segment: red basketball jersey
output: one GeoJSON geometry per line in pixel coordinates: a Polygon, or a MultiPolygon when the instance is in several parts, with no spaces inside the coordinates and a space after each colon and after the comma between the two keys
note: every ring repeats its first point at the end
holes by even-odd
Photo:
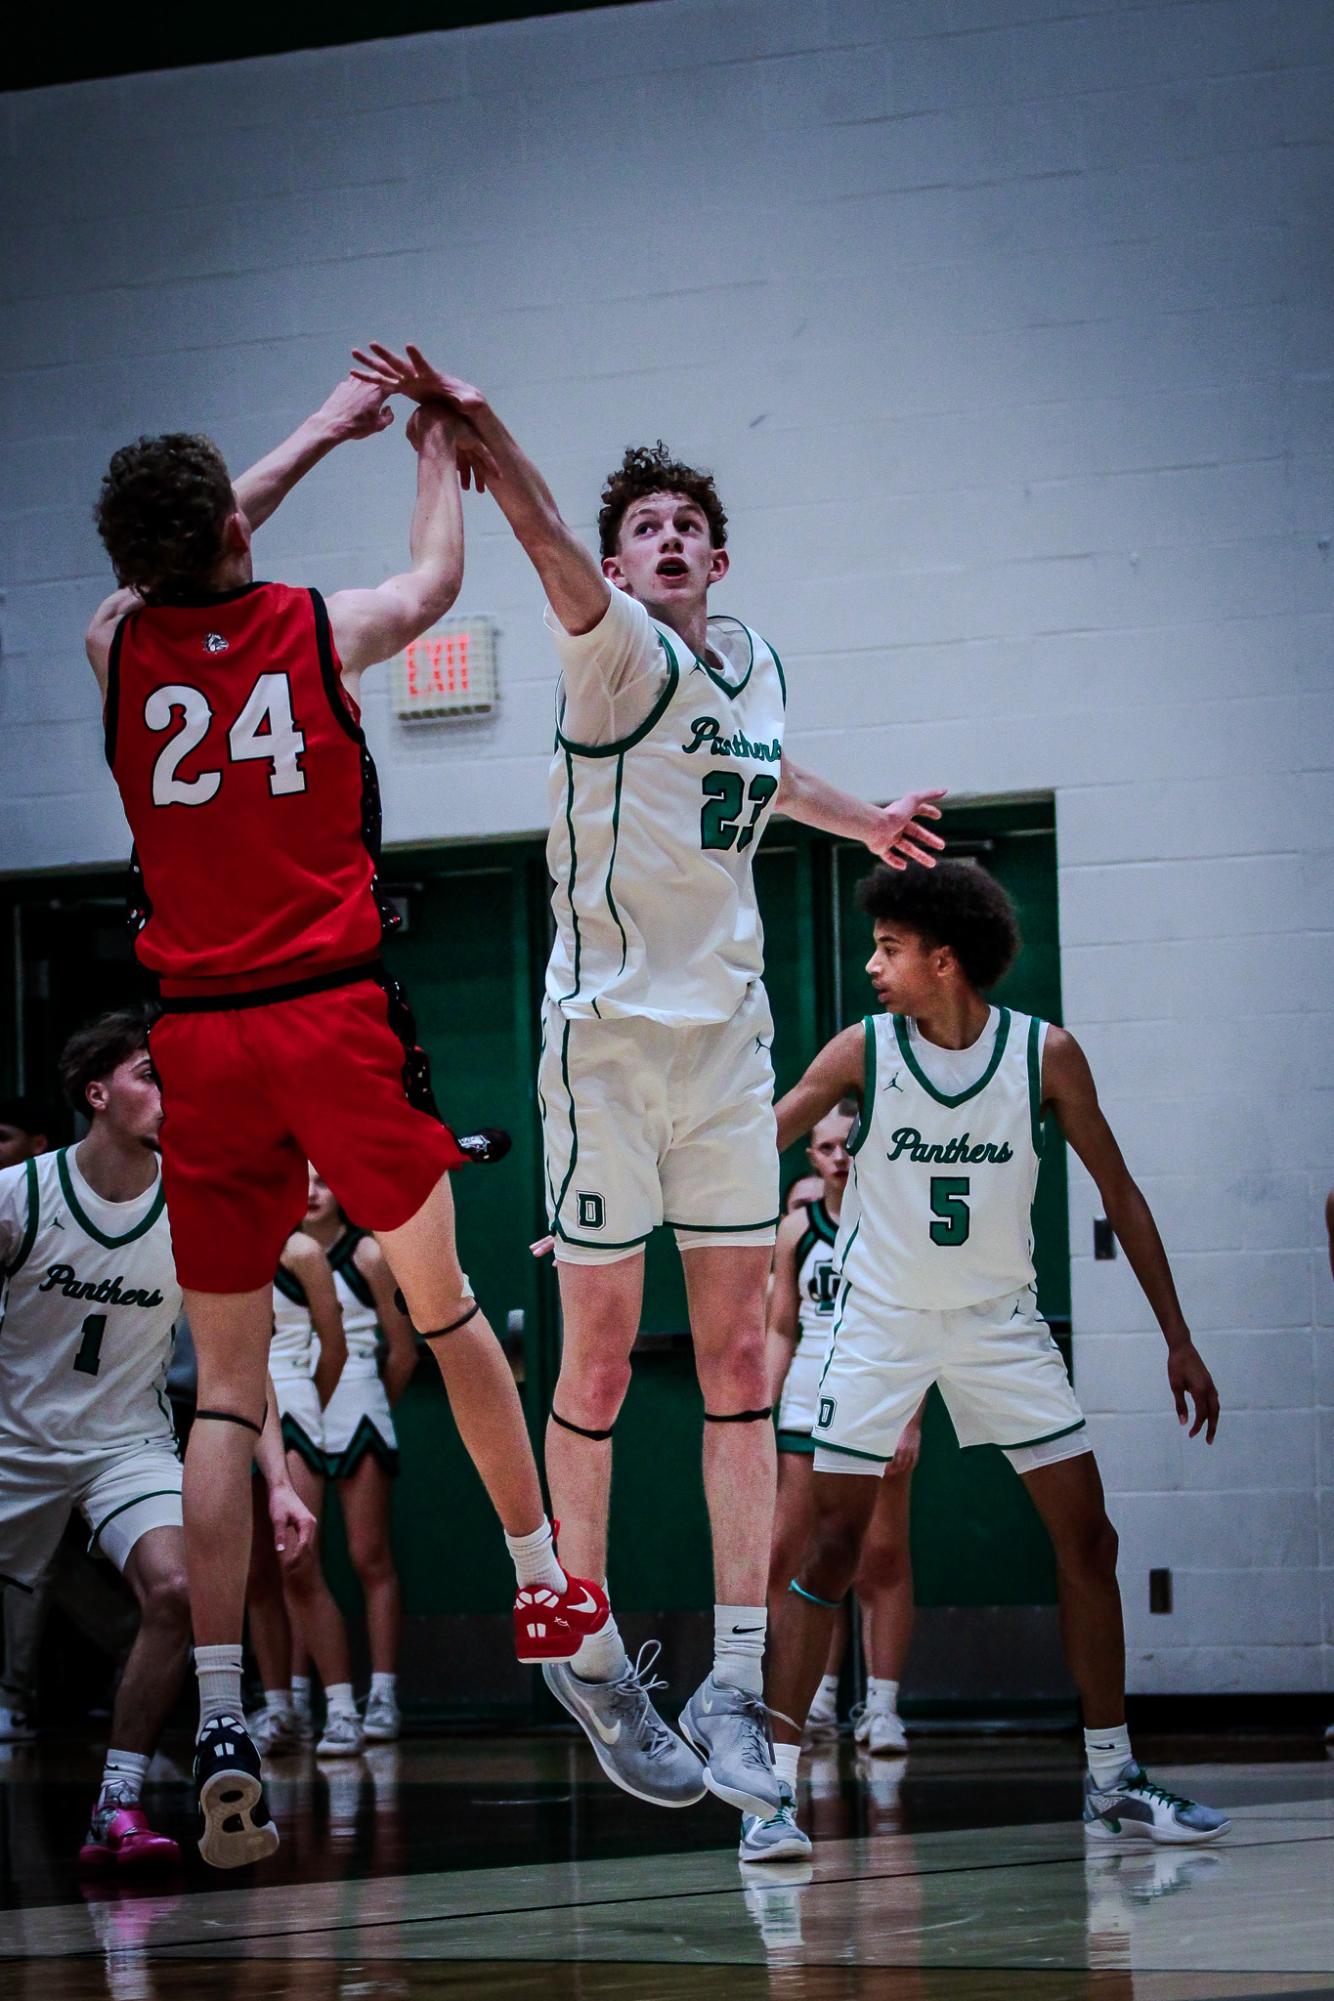
{"type": "Polygon", "coordinates": [[[164,996],[244,991],[292,982],[376,958],[384,928],[374,882],[379,836],[378,790],[356,709],[344,691],[325,606],[318,592],[273,583],[257,583],[191,604],[140,607],[123,619],[112,642],[105,716],[106,752],[131,827],[143,889],[136,948],[142,963],[160,977],[164,996]]]}

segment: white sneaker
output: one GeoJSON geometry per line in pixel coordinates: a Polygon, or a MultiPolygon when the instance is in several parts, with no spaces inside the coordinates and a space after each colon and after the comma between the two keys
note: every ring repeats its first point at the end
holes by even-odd
{"type": "Polygon", "coordinates": [[[292,1754],[300,1750],[309,1739],[303,1737],[299,1720],[295,1711],[289,1708],[276,1710],[265,1707],[246,1719],[246,1726],[253,1743],[263,1757],[279,1757],[292,1754]]]}
{"type": "Polygon", "coordinates": [[[1215,1839],[1226,1832],[1232,1823],[1226,1814],[1175,1794],[1151,1781],[1134,1759],[1130,1760],[1111,1787],[1099,1788],[1086,1770],[1084,1782],[1084,1825],[1086,1835],[1101,1840],[1145,1839],[1167,1844],[1197,1844],[1215,1839]]]}
{"type": "Polygon", "coordinates": [[[909,1748],[903,1723],[896,1711],[873,1708],[866,1704],[860,1704],[852,1712],[855,1742],[873,1756],[904,1756],[909,1748]]]}
{"type": "Polygon", "coordinates": [[[28,1713],[18,1708],[0,1707],[0,1743],[27,1743],[35,1741],[37,1734],[35,1725],[28,1713]]]}
{"type": "Polygon", "coordinates": [[[835,1702],[822,1703],[818,1696],[808,1713],[803,1733],[803,1743],[808,1744],[828,1742],[837,1738],[839,1734],[839,1721],[835,1702]]]}
{"type": "Polygon", "coordinates": [[[393,1696],[371,1696],[367,1698],[363,1713],[364,1738],[370,1743],[384,1743],[396,1741],[401,1732],[401,1713],[393,1696]]]}
{"type": "Polygon", "coordinates": [[[812,1850],[811,1839],[797,1826],[794,1793],[785,1781],[779,1781],[779,1806],[769,1818],[746,1814],[742,1818],[739,1858],[744,1862],[776,1863],[782,1861],[809,1861],[812,1850]]]}
{"type": "Polygon", "coordinates": [[[364,1747],[365,1738],[361,1720],[355,1713],[333,1712],[326,1717],[324,1730],[315,1747],[317,1757],[354,1757],[360,1755],[364,1747]]]}

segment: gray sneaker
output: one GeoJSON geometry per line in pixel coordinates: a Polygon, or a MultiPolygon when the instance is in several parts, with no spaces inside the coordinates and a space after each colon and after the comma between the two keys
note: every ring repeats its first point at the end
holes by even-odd
{"type": "Polygon", "coordinates": [[[808,1861],[812,1851],[811,1839],[797,1826],[794,1794],[788,1784],[779,1780],[780,1803],[776,1812],[766,1820],[754,1815],[743,1815],[739,1857],[744,1862],[808,1861]]]}
{"type": "Polygon", "coordinates": [[[1084,1826],[1086,1835],[1101,1840],[1146,1840],[1170,1844],[1196,1844],[1213,1840],[1227,1831],[1232,1821],[1225,1814],[1172,1793],[1153,1782],[1133,1759],[1124,1767],[1112,1787],[1100,1789],[1086,1770],[1084,1781],[1084,1826]]]}
{"type": "Polygon", "coordinates": [[[401,1714],[394,1698],[390,1696],[371,1696],[367,1698],[363,1714],[363,1727],[367,1743],[388,1743],[397,1740],[401,1732],[401,1714]]]}
{"type": "Polygon", "coordinates": [[[711,1673],[687,1702],[678,1720],[681,1733],[704,1762],[703,1780],[708,1789],[744,1814],[768,1820],[781,1805],[779,1782],[774,1772],[767,1709],[761,1697],[718,1682],[711,1673]]]}
{"type": "Polygon", "coordinates": [[[297,1713],[291,1709],[274,1710],[266,1708],[245,1719],[247,1728],[252,1740],[262,1757],[280,1757],[296,1753],[304,1747],[297,1713]]]}
{"type": "Polygon", "coordinates": [[[356,1713],[340,1712],[328,1713],[323,1732],[316,1745],[316,1755],[321,1758],[358,1757],[364,1748],[365,1739],[361,1720],[356,1713]]]}
{"type": "Polygon", "coordinates": [[[651,1692],[666,1685],[662,1679],[648,1677],[661,1649],[657,1641],[648,1641],[615,1681],[597,1683],[577,1676],[567,1662],[544,1662],[542,1675],[550,1691],[583,1728],[603,1770],[618,1786],[643,1801],[669,1807],[688,1807],[703,1798],[707,1786],[700,1761],[665,1723],[650,1701],[651,1692]]]}

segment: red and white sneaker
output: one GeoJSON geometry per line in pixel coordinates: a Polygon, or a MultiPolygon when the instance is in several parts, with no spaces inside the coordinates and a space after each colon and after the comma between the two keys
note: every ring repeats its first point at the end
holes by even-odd
{"type": "Polygon", "coordinates": [[[152,1830],[142,1809],[139,1805],[116,1805],[93,1813],[87,1839],[80,1849],[79,1864],[85,1870],[160,1868],[180,1866],[180,1851],[175,1839],[152,1830]]]}
{"type": "Polygon", "coordinates": [[[610,1615],[607,1593],[595,1582],[568,1575],[565,1592],[559,1593],[550,1585],[537,1584],[518,1587],[514,1608],[516,1654],[521,1663],[529,1664],[571,1659],[585,1638],[601,1630],[610,1615]]]}

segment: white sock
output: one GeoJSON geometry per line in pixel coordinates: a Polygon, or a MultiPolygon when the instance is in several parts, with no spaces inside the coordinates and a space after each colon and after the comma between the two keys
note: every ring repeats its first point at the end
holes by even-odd
{"type": "Polygon", "coordinates": [[[617,1679],[628,1665],[628,1656],[613,1615],[609,1615],[605,1624],[594,1634],[585,1638],[569,1664],[575,1674],[587,1681],[608,1682],[617,1679]]]}
{"type": "Polygon", "coordinates": [[[1111,1789],[1125,1766],[1133,1758],[1127,1726],[1123,1725],[1097,1730],[1084,1729],[1084,1740],[1088,1767],[1096,1786],[1101,1790],[1111,1789]]]}
{"type": "Polygon", "coordinates": [[[194,1656],[199,1692],[201,1729],[217,1717],[224,1715],[242,1719],[242,1644],[238,1642],[196,1646],[194,1656]]]}
{"type": "Polygon", "coordinates": [[[885,1678],[869,1677],[867,1685],[867,1709],[884,1714],[892,1714],[896,1713],[897,1696],[899,1685],[897,1680],[885,1678]]]}
{"type": "Polygon", "coordinates": [[[544,1585],[563,1593],[567,1587],[567,1576],[557,1560],[550,1522],[544,1518],[537,1529],[525,1536],[512,1537],[506,1532],[505,1541],[514,1562],[518,1586],[544,1585]]]}
{"type": "Polygon", "coordinates": [[[325,1691],[326,1713],[331,1718],[335,1716],[356,1717],[356,1707],[352,1682],[327,1685],[325,1691]]]}
{"type": "Polygon", "coordinates": [[[377,1672],[372,1673],[369,1695],[370,1701],[386,1701],[392,1703],[396,1702],[396,1689],[397,1675],[393,1672],[377,1672]]]}
{"type": "Polygon", "coordinates": [[[798,1770],[801,1753],[800,1745],[775,1742],[773,1749],[773,1761],[775,1774],[779,1781],[787,1784],[795,1795],[797,1788],[798,1770]]]}
{"type": "Polygon", "coordinates": [[[293,1708],[301,1715],[309,1716],[311,1708],[311,1678],[307,1675],[298,1675],[294,1674],[291,1679],[291,1700],[293,1708]]]}
{"type": "Polygon", "coordinates": [[[764,1606],[715,1605],[715,1649],[713,1675],[716,1682],[758,1695],[763,1693],[763,1658],[767,1624],[767,1612],[764,1606]]]}
{"type": "Polygon", "coordinates": [[[284,1713],[292,1708],[292,1696],[290,1688],[286,1689],[264,1689],[265,1706],[267,1711],[284,1713]]]}
{"type": "Polygon", "coordinates": [[[138,1804],[150,1762],[150,1754],[141,1754],[110,1748],[106,1754],[97,1804],[99,1809],[114,1800],[117,1804],[131,1805],[138,1804]]]}
{"type": "Polygon", "coordinates": [[[839,1679],[838,1674],[827,1674],[822,1677],[817,1693],[811,1705],[812,1713],[818,1710],[822,1713],[836,1713],[839,1679]]]}

